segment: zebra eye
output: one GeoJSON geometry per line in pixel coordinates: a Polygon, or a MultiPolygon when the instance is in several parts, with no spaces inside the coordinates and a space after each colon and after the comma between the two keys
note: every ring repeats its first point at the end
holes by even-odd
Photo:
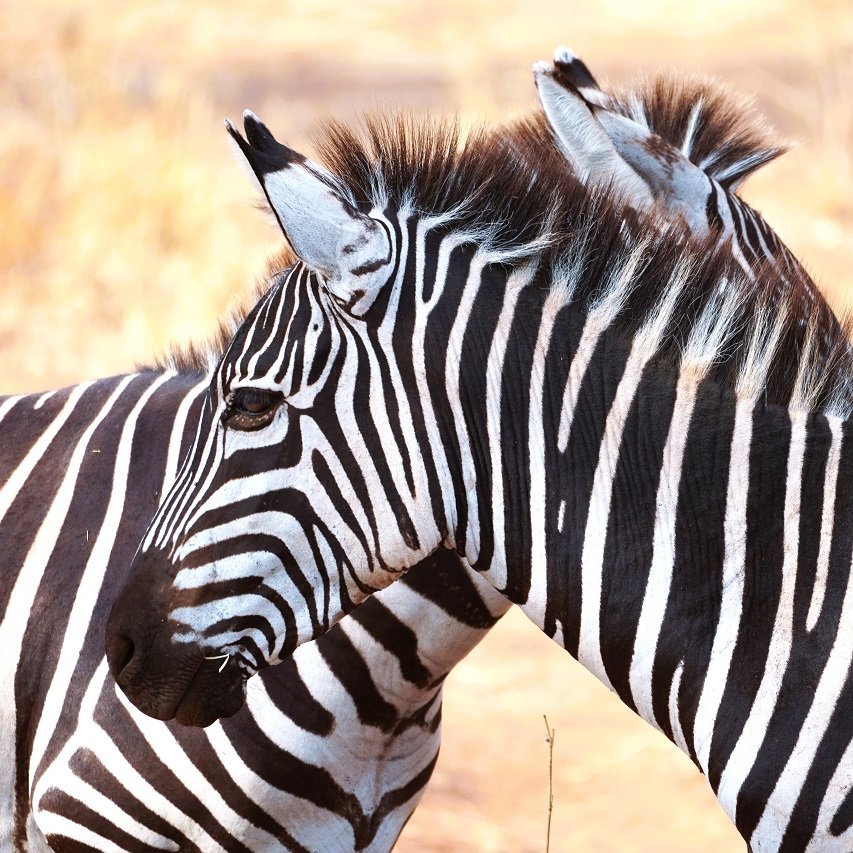
{"type": "Polygon", "coordinates": [[[243,431],[250,431],[259,429],[271,422],[282,400],[281,393],[261,389],[249,388],[239,388],[232,393],[222,417],[222,424],[228,427],[243,431]]]}

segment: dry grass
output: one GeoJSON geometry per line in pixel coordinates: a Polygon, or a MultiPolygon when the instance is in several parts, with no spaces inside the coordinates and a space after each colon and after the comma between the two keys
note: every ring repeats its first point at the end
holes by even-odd
{"type": "MultiPolygon", "coordinates": [[[[616,78],[666,65],[718,74],[757,99],[782,134],[802,141],[799,148],[755,178],[747,193],[827,288],[836,307],[853,305],[853,105],[853,13],[848,0],[719,0],[697,5],[673,0],[615,0],[570,4],[562,0],[525,4],[508,0],[377,0],[356,4],[311,0],[294,5],[259,1],[119,5],[103,0],[7,0],[0,7],[0,350],[3,391],[32,390],[129,369],[177,340],[204,337],[229,302],[250,288],[277,236],[250,207],[251,193],[228,152],[220,119],[254,107],[290,144],[305,145],[309,129],[329,112],[346,118],[362,108],[391,103],[421,109],[460,110],[467,118],[505,116],[534,102],[529,63],[548,56],[557,42],[570,43],[603,75],[616,78]]],[[[487,648],[450,680],[447,748],[424,806],[405,832],[403,850],[542,849],[547,787],[541,761],[541,713],[562,731],[554,772],[553,850],[721,850],[734,838],[687,763],[563,663],[548,655],[560,653],[514,618],[492,633],[487,648]]]]}

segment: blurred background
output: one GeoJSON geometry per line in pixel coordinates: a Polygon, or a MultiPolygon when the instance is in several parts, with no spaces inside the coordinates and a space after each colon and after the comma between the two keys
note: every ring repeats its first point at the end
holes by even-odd
{"type": "MultiPolygon", "coordinates": [[[[535,105],[530,65],[564,43],[579,53],[599,78],[620,81],[662,68],[714,74],[749,95],[783,138],[797,142],[797,148],[750,180],[745,193],[807,265],[839,312],[853,305],[853,8],[848,0],[708,0],[700,5],[673,0],[610,0],[519,2],[508,0],[370,0],[349,4],[310,0],[123,3],[104,0],[2,0],[0,14],[0,388],[5,392],[43,389],[134,368],[178,341],[204,340],[224,310],[254,285],[279,236],[252,206],[253,192],[229,151],[221,120],[251,106],[287,143],[310,151],[310,134],[328,114],[344,119],[387,105],[461,114],[464,122],[515,116],[535,105]]],[[[543,714],[555,730],[551,851],[724,851],[744,848],[695,769],[674,747],[632,715],[518,614],[513,612],[449,680],[445,710],[445,744],[433,782],[397,848],[404,851],[544,851],[550,774],[543,714]]]]}

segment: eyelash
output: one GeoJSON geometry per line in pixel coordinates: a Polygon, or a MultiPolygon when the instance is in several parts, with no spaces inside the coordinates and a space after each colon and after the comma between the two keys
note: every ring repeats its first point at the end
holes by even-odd
{"type": "Polygon", "coordinates": [[[239,388],[229,394],[221,420],[224,426],[241,431],[252,431],[260,429],[268,425],[273,419],[283,400],[282,394],[264,389],[248,388],[239,388]],[[247,407],[252,405],[259,406],[256,412],[247,407]]]}

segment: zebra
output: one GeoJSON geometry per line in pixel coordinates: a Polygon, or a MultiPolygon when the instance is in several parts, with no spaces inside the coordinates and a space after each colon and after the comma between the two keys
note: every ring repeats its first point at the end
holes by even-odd
{"type": "MultiPolygon", "coordinates": [[[[7,692],[16,702],[4,708],[4,729],[15,746],[3,760],[4,805],[2,847],[77,849],[245,848],[388,849],[417,803],[439,751],[441,679],[509,606],[508,601],[447,551],[435,552],[394,587],[376,597],[314,644],[298,649],[292,662],[261,674],[248,693],[248,709],[202,732],[153,724],[117,693],[107,675],[100,640],[106,605],[122,583],[145,518],[154,512],[157,496],[167,488],[194,433],[207,374],[221,353],[214,343],[210,353],[196,350],[159,368],[48,393],[0,400],[0,423],[3,429],[0,531],[6,544],[3,634],[7,651],[7,692]],[[22,649],[45,649],[43,671],[23,670],[22,649]],[[364,744],[359,754],[340,759],[354,743],[364,744]],[[68,607],[56,589],[75,591],[68,607]],[[270,719],[283,722],[272,735],[270,719]]],[[[651,120],[672,110],[693,111],[697,93],[687,89],[661,101],[645,90],[637,94],[651,120]]],[[[731,148],[745,131],[715,119],[714,110],[697,138],[721,149],[731,148]]],[[[275,278],[286,261],[276,258],[269,274],[275,278]]],[[[226,658],[213,655],[209,666],[218,670],[226,658]]]]}
{"type": "MultiPolygon", "coordinates": [[[[92,382],[51,393],[4,398],[0,404],[0,426],[4,433],[0,506],[5,565],[21,569],[3,574],[6,690],[2,713],[7,746],[0,763],[5,788],[0,836],[2,849],[103,850],[389,850],[416,806],[438,758],[443,678],[511,605],[451,553],[437,554],[281,667],[266,671],[249,692],[245,710],[206,729],[156,723],[131,707],[108,677],[102,638],[108,605],[122,582],[146,521],[194,434],[206,382],[192,358],[178,370],[154,370],[92,382]]],[[[207,662],[215,675],[223,660],[207,662]]]]}
{"type": "Polygon", "coordinates": [[[735,253],[710,235],[690,235],[656,211],[634,210],[614,186],[583,182],[531,124],[472,131],[463,143],[452,125],[379,118],[366,123],[361,134],[332,123],[319,147],[323,166],[277,142],[262,121],[247,111],[243,135],[227,127],[255,173],[297,260],[263,295],[233,337],[211,378],[195,442],[151,523],[106,626],[110,672],[137,708],[164,720],[198,705],[214,716],[235,711],[249,676],[284,659],[427,555],[443,548],[456,552],[633,709],[683,750],[706,775],[721,805],[753,850],[850,849],[853,839],[853,751],[847,706],[853,653],[850,478],[851,357],[843,326],[820,326],[811,281],[790,269],[782,297],[773,263],[745,274],[735,253]],[[210,655],[226,656],[216,676],[203,668],[210,655]]]}

